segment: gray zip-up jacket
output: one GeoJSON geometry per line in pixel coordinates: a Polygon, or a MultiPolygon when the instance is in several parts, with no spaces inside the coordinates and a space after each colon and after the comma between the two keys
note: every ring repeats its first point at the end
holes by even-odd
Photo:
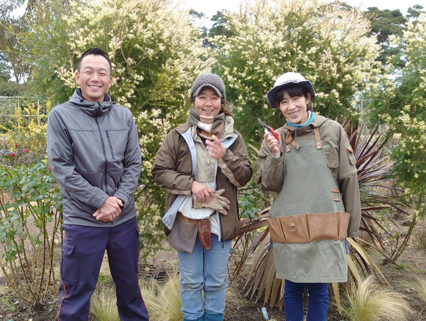
{"type": "Polygon", "coordinates": [[[48,117],[47,138],[47,147],[49,164],[53,175],[60,185],[63,198],[63,210],[64,224],[100,227],[105,227],[122,224],[136,215],[133,195],[136,189],[141,169],[142,160],[137,131],[132,114],[128,109],[113,102],[107,93],[103,102],[89,102],[82,97],[78,88],[69,101],[53,108],[48,117]],[[98,221],[91,215],[102,206],[108,196],[114,196],[124,201],[124,206],[120,214],[113,222],[104,222],[98,221]]]}

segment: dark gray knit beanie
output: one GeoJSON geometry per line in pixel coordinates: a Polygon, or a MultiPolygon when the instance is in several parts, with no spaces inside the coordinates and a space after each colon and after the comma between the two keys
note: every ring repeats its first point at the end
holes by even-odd
{"type": "Polygon", "coordinates": [[[224,84],[222,80],[218,75],[210,73],[205,73],[207,74],[202,74],[197,77],[194,82],[191,89],[191,98],[193,98],[197,96],[204,87],[210,87],[215,90],[215,91],[221,98],[226,99],[225,85],[224,84]]]}

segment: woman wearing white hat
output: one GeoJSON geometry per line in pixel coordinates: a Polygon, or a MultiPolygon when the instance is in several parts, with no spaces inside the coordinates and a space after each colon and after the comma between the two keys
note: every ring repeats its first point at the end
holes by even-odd
{"type": "Polygon", "coordinates": [[[303,307],[303,296],[306,287],[309,293],[307,321],[325,321],[328,307],[328,282],[347,282],[346,237],[354,237],[358,235],[361,216],[361,206],[355,157],[344,129],[337,122],[313,113],[311,102],[316,95],[312,84],[299,73],[288,72],[279,77],[267,95],[270,108],[279,108],[287,121],[285,125],[277,130],[281,137],[280,141],[266,132],[258,157],[258,168],[257,181],[262,190],[278,192],[270,211],[269,225],[275,259],[277,278],[285,279],[284,306],[287,321],[302,321],[304,316],[303,307]]]}

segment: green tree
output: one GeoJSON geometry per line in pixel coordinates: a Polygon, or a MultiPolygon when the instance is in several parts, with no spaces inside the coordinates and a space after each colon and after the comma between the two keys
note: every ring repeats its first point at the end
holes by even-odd
{"type": "Polygon", "coordinates": [[[207,19],[206,18],[205,14],[201,12],[199,12],[193,9],[192,8],[189,12],[189,16],[190,16],[194,24],[198,27],[199,31],[199,37],[197,38],[202,39],[204,46],[207,46],[208,42],[207,38],[207,34],[208,30],[207,30],[206,26],[203,25],[203,20],[207,19]]]}
{"type": "Polygon", "coordinates": [[[411,21],[415,22],[419,19],[421,14],[426,12],[424,10],[424,8],[423,6],[417,4],[412,7],[409,7],[407,11],[408,14],[407,14],[406,18],[411,21]]]}
{"type": "Polygon", "coordinates": [[[16,84],[15,82],[5,81],[4,78],[0,78],[0,96],[22,96],[27,88],[28,90],[28,85],[26,84],[16,84]]]}
{"type": "Polygon", "coordinates": [[[205,47],[209,47],[214,48],[217,46],[213,44],[211,40],[213,37],[220,36],[230,37],[230,36],[234,35],[234,33],[231,29],[227,28],[229,27],[229,23],[228,16],[229,12],[227,10],[223,10],[221,11],[217,11],[217,12],[210,20],[214,22],[212,26],[208,31],[205,38],[203,43],[205,47]]]}
{"type": "Polygon", "coordinates": [[[209,36],[212,37],[216,36],[223,35],[227,37],[230,37],[234,35],[234,32],[228,28],[227,29],[229,22],[229,18],[228,17],[229,13],[226,9],[221,11],[216,11],[218,12],[214,15],[213,15],[211,19],[214,23],[210,29],[209,30],[209,36]]]}
{"type": "Polygon", "coordinates": [[[10,69],[6,61],[6,59],[4,56],[4,54],[0,53],[0,81],[5,81],[7,82],[10,78],[10,69]]]}
{"type": "Polygon", "coordinates": [[[373,122],[385,123],[388,127],[389,135],[393,135],[393,147],[391,151],[391,157],[395,162],[394,168],[401,185],[406,187],[405,192],[410,196],[414,196],[419,200],[426,192],[426,154],[425,150],[426,144],[426,14],[421,14],[417,22],[407,22],[407,28],[403,33],[402,37],[391,36],[390,43],[398,48],[401,55],[406,62],[405,66],[401,68],[396,64],[390,63],[386,74],[384,74],[379,84],[373,92],[373,101],[367,109],[369,118],[373,122]]]}
{"type": "Polygon", "coordinates": [[[273,85],[278,76],[285,72],[292,71],[299,72],[312,82],[318,95],[313,104],[316,111],[332,118],[338,117],[356,116],[354,95],[368,87],[369,83],[374,81],[375,75],[379,72],[378,65],[375,61],[379,51],[379,46],[375,44],[376,39],[365,35],[371,27],[368,21],[357,9],[345,10],[338,4],[327,4],[318,0],[294,0],[290,1],[278,0],[271,1],[257,0],[252,4],[247,1],[240,12],[228,15],[229,21],[228,29],[234,31],[234,36],[228,37],[221,35],[212,40],[219,50],[212,51],[217,57],[216,71],[223,76],[227,83],[230,100],[235,103],[234,111],[237,124],[245,137],[255,137],[262,140],[261,127],[256,125],[258,116],[274,127],[282,126],[284,121],[280,112],[265,111],[268,107],[266,99],[267,92],[273,85]]]}
{"type": "MultiPolygon", "coordinates": [[[[377,43],[383,48],[377,59],[379,61],[385,66],[387,58],[395,56],[399,50],[390,44],[390,36],[392,35],[401,37],[406,26],[407,20],[403,15],[400,10],[381,10],[376,7],[369,7],[367,12],[364,13],[366,17],[371,20],[371,29],[368,35],[377,37],[377,43]]],[[[398,63],[401,67],[405,64],[401,59],[398,63]]]]}
{"type": "Polygon", "coordinates": [[[17,8],[18,10],[24,5],[25,1],[21,0],[14,1],[10,0],[1,0],[0,11],[0,64],[2,65],[2,69],[7,69],[7,74],[13,75],[17,84],[24,82],[26,80],[29,70],[29,65],[24,62],[25,52],[25,48],[21,47],[18,41],[18,35],[23,32],[25,32],[27,27],[25,18],[22,16],[15,17],[17,8]]]}
{"type": "MultiPolygon", "coordinates": [[[[28,32],[20,34],[20,42],[23,47],[29,48],[26,62],[31,65],[31,74],[29,78],[35,93],[47,97],[51,97],[54,104],[68,100],[73,91],[72,87],[74,82],[69,83],[65,86],[59,75],[58,69],[71,64],[75,69],[76,57],[67,44],[68,34],[72,31],[66,29],[67,25],[64,17],[70,17],[72,13],[72,9],[68,0],[33,0],[28,3],[25,16],[29,26],[28,32]]],[[[83,5],[82,1],[78,2],[83,5]]]]}

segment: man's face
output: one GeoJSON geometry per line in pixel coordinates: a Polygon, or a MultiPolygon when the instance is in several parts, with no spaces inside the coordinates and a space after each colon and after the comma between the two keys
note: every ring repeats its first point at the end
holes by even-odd
{"type": "Polygon", "coordinates": [[[88,55],[83,58],[81,62],[80,68],[80,72],[77,71],[75,76],[76,82],[81,89],[82,94],[84,98],[88,101],[95,102],[99,102],[104,100],[104,96],[112,84],[112,77],[110,74],[110,67],[108,62],[103,56],[99,55],[88,55]]]}

